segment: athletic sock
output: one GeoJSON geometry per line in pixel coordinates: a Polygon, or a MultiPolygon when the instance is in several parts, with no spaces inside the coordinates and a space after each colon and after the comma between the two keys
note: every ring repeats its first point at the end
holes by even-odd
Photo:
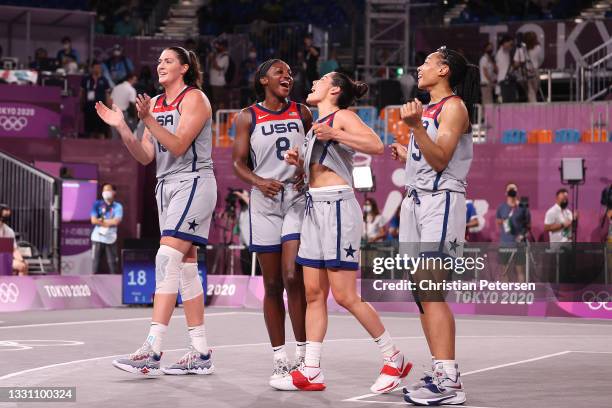
{"type": "Polygon", "coordinates": [[[155,322],[151,322],[150,330],[148,335],[146,341],[151,347],[155,354],[159,355],[161,352],[163,337],[167,329],[167,325],[161,323],[155,322]]]}
{"type": "Polygon", "coordinates": [[[457,365],[455,360],[434,360],[434,366],[438,369],[441,365],[441,368],[446,374],[448,378],[452,381],[456,382],[458,374],[457,365]]]}
{"type": "Polygon", "coordinates": [[[316,367],[316,368],[320,367],[321,354],[322,348],[322,342],[313,342],[309,341],[306,346],[305,357],[305,365],[308,367],[316,367]]]}
{"type": "Polygon", "coordinates": [[[307,343],[305,342],[297,342],[296,345],[296,351],[295,353],[296,359],[300,357],[305,357],[306,351],[306,347],[307,343]]]}
{"type": "Polygon", "coordinates": [[[392,339],[387,330],[382,335],[374,339],[378,346],[384,358],[391,358],[397,351],[392,339]]]}
{"type": "Polygon", "coordinates": [[[191,339],[191,343],[195,350],[202,354],[206,355],[209,354],[209,350],[206,337],[204,324],[198,326],[192,327],[188,327],[189,335],[191,339]]]}
{"type": "Polygon", "coordinates": [[[286,353],[285,346],[284,344],[276,347],[273,347],[273,357],[275,361],[280,360],[286,361],[288,359],[286,353]]]}

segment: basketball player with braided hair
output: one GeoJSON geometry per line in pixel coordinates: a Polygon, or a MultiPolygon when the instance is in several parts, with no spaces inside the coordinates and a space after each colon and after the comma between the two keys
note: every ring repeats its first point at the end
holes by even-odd
{"type": "MultiPolygon", "coordinates": [[[[397,143],[392,144],[392,159],[406,162],[406,184],[407,194],[401,205],[399,238],[401,251],[413,257],[421,257],[445,260],[462,256],[466,219],[466,181],[473,155],[470,119],[473,115],[479,92],[479,77],[478,68],[469,64],[464,57],[455,51],[442,47],[429,55],[418,69],[418,87],[429,92],[431,99],[430,104],[424,107],[418,99],[401,106],[401,118],[411,129],[411,138],[407,147],[397,143]]],[[[432,371],[426,371],[425,376],[417,383],[404,388],[405,400],[416,405],[431,405],[462,404],[467,400],[455,359],[455,324],[452,312],[446,302],[444,292],[416,290],[412,292],[419,308],[422,326],[433,360],[432,371]]],[[[452,271],[422,268],[411,277],[419,287],[420,282],[426,280],[437,282],[451,278],[452,271]]]]}
{"type": "Polygon", "coordinates": [[[271,59],[261,64],[255,73],[254,86],[258,102],[242,110],[236,120],[237,133],[233,149],[233,164],[236,175],[253,186],[250,197],[249,209],[250,213],[249,249],[256,254],[262,269],[265,294],[263,303],[264,317],[273,351],[273,371],[270,382],[287,375],[289,371],[304,360],[306,343],[305,321],[306,305],[302,268],[295,262],[298,250],[305,203],[303,188],[303,172],[285,162],[284,158],[286,150],[303,144],[305,133],[309,131],[312,123],[312,116],[308,107],[287,99],[294,84],[290,67],[283,60],[271,59]],[[297,345],[295,361],[289,362],[285,348],[285,308],[283,294],[286,289],[288,309],[297,345]]]}

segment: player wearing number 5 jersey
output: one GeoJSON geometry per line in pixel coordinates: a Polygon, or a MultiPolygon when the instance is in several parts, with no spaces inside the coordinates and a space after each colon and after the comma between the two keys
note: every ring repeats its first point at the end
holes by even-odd
{"type": "Polygon", "coordinates": [[[112,111],[98,101],[96,108],[98,115],[107,123],[117,129],[130,154],[143,165],[156,161],[158,183],[155,191],[162,239],[155,259],[156,271],[156,286],[151,327],[144,345],[131,355],[114,361],[114,366],[125,371],[150,375],[210,374],[214,370],[204,331],[204,301],[202,284],[198,274],[196,245],[206,245],[212,215],[216,202],[216,183],[212,167],[211,106],[206,96],[199,88],[201,84],[201,72],[196,54],[181,47],[169,47],[163,51],[159,59],[157,70],[159,82],[166,92],[152,99],[145,95],[139,95],[136,105],[141,124],[135,136],[125,124],[122,112],[114,105],[112,111]],[[175,364],[160,370],[162,341],[174,309],[178,292],[180,292],[191,340],[191,349],[175,364]]]}
{"type": "Polygon", "coordinates": [[[261,64],[255,75],[255,92],[260,102],[242,110],[236,121],[237,133],[233,153],[234,170],[240,178],[253,186],[249,202],[250,220],[249,243],[250,250],[257,253],[257,257],[262,269],[265,290],[264,303],[264,316],[274,354],[274,367],[270,381],[285,376],[291,368],[303,361],[305,353],[305,318],[306,306],[302,270],[295,262],[297,255],[305,202],[302,173],[284,161],[285,152],[293,147],[301,146],[312,122],[312,116],[308,108],[287,99],[293,85],[290,67],[282,60],[272,59],[261,64]],[[297,345],[295,362],[289,363],[285,349],[285,311],[283,293],[286,288],[289,312],[297,345]]]}
{"type": "MultiPolygon", "coordinates": [[[[401,118],[412,130],[408,148],[396,143],[392,144],[392,158],[406,162],[406,186],[407,194],[401,205],[399,237],[401,252],[413,257],[442,258],[447,266],[449,260],[459,259],[462,255],[466,221],[466,205],[465,201],[466,181],[473,155],[470,118],[479,94],[478,68],[468,64],[465,58],[455,51],[442,47],[427,57],[423,65],[418,68],[418,87],[430,93],[431,103],[425,107],[417,100],[409,102],[401,107],[401,118]]],[[[404,388],[405,400],[416,405],[453,405],[465,403],[466,397],[455,358],[455,324],[452,312],[446,303],[444,292],[416,290],[414,295],[421,314],[421,323],[433,360],[432,370],[413,386],[404,388]]],[[[451,279],[452,268],[436,269],[435,262],[427,263],[435,266],[418,270],[410,276],[419,289],[422,281],[439,281],[451,279]]]]}

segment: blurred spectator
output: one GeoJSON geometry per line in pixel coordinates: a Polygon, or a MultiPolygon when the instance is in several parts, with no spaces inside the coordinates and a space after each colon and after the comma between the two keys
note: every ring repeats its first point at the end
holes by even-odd
{"type": "Polygon", "coordinates": [[[153,78],[152,71],[150,67],[145,65],[141,67],[140,73],[138,77],[138,80],[135,86],[137,93],[142,94],[146,94],[153,98],[157,93],[155,81],[153,78]]]}
{"type": "Polygon", "coordinates": [[[470,231],[468,230],[471,228],[478,227],[479,223],[479,222],[476,209],[472,200],[466,200],[466,230],[470,231]]]}
{"type": "Polygon", "coordinates": [[[538,40],[537,35],[533,32],[526,32],[523,36],[524,43],[518,44],[513,60],[516,70],[520,73],[519,77],[525,82],[527,98],[528,102],[537,102],[537,95],[540,88],[539,69],[543,62],[544,57],[543,50],[538,40]]]}
{"type": "Polygon", "coordinates": [[[415,87],[417,83],[413,72],[404,71],[398,80],[399,80],[400,85],[402,93],[403,99],[406,102],[410,100],[414,97],[414,93],[415,87]]]}
{"type": "Polygon", "coordinates": [[[95,29],[95,33],[98,34],[105,34],[107,30],[106,27],[106,15],[99,12],[96,16],[95,29]]]}
{"type": "Polygon", "coordinates": [[[113,30],[113,34],[126,37],[133,36],[137,34],[137,28],[130,14],[126,13],[114,24],[113,30]]]}
{"type": "Polygon", "coordinates": [[[366,198],[363,209],[364,213],[363,217],[364,223],[363,227],[362,240],[366,243],[370,243],[383,241],[386,235],[385,228],[385,223],[379,211],[376,200],[370,198],[366,198]]]}
{"type": "Polygon", "coordinates": [[[306,63],[304,57],[304,52],[300,50],[297,52],[297,56],[295,64],[291,68],[294,81],[293,88],[290,95],[291,100],[293,100],[297,102],[301,102],[305,101],[306,93],[306,63]]]}
{"type": "Polygon", "coordinates": [[[488,104],[493,103],[493,98],[496,81],[496,70],[497,70],[493,56],[493,44],[489,42],[485,47],[484,52],[479,61],[481,92],[481,99],[483,104],[488,104]]]}
{"type": "Polygon", "coordinates": [[[523,248],[516,250],[511,250],[517,248],[517,243],[525,242],[527,234],[530,230],[531,216],[527,205],[520,203],[518,196],[518,186],[514,183],[508,183],[506,186],[506,202],[502,203],[497,209],[496,214],[496,222],[500,229],[500,250],[511,249],[508,251],[501,252],[499,260],[501,264],[506,266],[503,278],[508,278],[509,269],[514,265],[516,272],[516,278],[518,282],[525,282],[525,252],[523,248]]]}
{"type": "Polygon", "coordinates": [[[306,89],[311,89],[312,84],[315,80],[319,79],[318,65],[318,61],[320,54],[320,48],[314,46],[313,42],[313,38],[311,34],[307,34],[304,38],[304,56],[305,60],[306,84],[305,83],[306,89]]]}
{"type": "Polygon", "coordinates": [[[123,54],[123,49],[118,43],[113,46],[111,57],[106,60],[102,66],[104,75],[108,81],[111,87],[113,87],[125,79],[129,74],[133,72],[134,68],[132,61],[128,57],[123,54]]]}
{"type": "Polygon", "coordinates": [[[18,247],[15,232],[7,224],[11,215],[11,210],[9,206],[5,204],[0,204],[0,238],[12,238],[14,243],[13,258],[12,265],[13,273],[22,276],[28,274],[28,266],[21,254],[18,247]]]}
{"type": "Polygon", "coordinates": [[[240,255],[242,272],[245,275],[250,275],[252,266],[252,257],[249,250],[250,238],[250,223],[249,206],[250,198],[248,190],[236,190],[234,194],[238,197],[239,207],[238,219],[236,226],[239,237],[239,242],[244,248],[240,251],[240,255]]]}
{"type": "Polygon", "coordinates": [[[329,55],[329,58],[325,61],[320,64],[320,76],[324,76],[328,73],[338,70],[339,66],[339,64],[337,60],[337,56],[336,49],[332,48],[329,55]]]}
{"type": "Polygon", "coordinates": [[[30,64],[30,68],[35,70],[42,71],[54,71],[57,67],[57,59],[49,58],[46,48],[38,48],[35,52],[34,60],[30,64]]]}
{"type": "Polygon", "coordinates": [[[387,240],[391,241],[395,241],[398,240],[399,236],[399,226],[400,220],[401,204],[397,209],[396,211],[389,222],[388,229],[387,240]]]}
{"type": "Polygon", "coordinates": [[[61,41],[63,46],[64,47],[57,52],[57,57],[58,63],[62,66],[66,65],[69,61],[73,61],[78,64],[79,62],[79,55],[77,51],[72,48],[71,38],[67,36],[64,36],[61,41]]]}
{"type": "Polygon", "coordinates": [[[95,202],[91,211],[91,222],[94,226],[91,236],[93,257],[93,274],[98,273],[100,257],[104,250],[110,274],[115,274],[117,271],[118,254],[117,247],[117,227],[122,220],[123,214],[123,208],[121,204],[115,200],[116,190],[114,186],[108,182],[102,185],[102,199],[95,202]]]}
{"type": "Polygon", "coordinates": [[[228,70],[230,61],[229,54],[227,49],[228,45],[227,40],[222,39],[214,42],[214,51],[209,54],[210,74],[210,82],[215,110],[225,108],[227,104],[227,92],[225,88],[227,84],[226,79],[226,73],[228,70]]]}
{"type": "Polygon", "coordinates": [[[498,50],[495,57],[495,64],[497,68],[497,83],[500,88],[498,94],[501,94],[501,102],[512,102],[516,100],[516,88],[517,86],[516,81],[512,80],[508,75],[510,70],[511,60],[511,52],[513,44],[513,39],[509,35],[505,35],[501,38],[498,50]]]}
{"type": "MultiPolygon", "coordinates": [[[[136,112],[135,108],[136,98],[136,90],[134,87],[137,81],[137,77],[134,73],[130,73],[125,80],[115,87],[113,89],[111,93],[111,98],[114,104],[117,105],[124,115],[125,121],[132,130],[136,127],[136,112]]],[[[114,126],[112,129],[113,137],[118,139],[119,135],[114,126]]]]}
{"type": "Polygon", "coordinates": [[[255,73],[259,64],[256,48],[252,46],[249,50],[248,57],[242,61],[241,68],[241,78],[240,82],[241,90],[241,106],[246,106],[252,104],[256,99],[254,88],[254,83],[255,73]]]}
{"type": "Polygon", "coordinates": [[[564,187],[556,192],[556,202],[552,207],[548,209],[545,215],[544,226],[544,230],[549,232],[549,240],[551,243],[560,242],[572,242],[572,226],[573,216],[572,211],[568,209],[568,192],[564,187]]]}
{"type": "Polygon", "coordinates": [[[102,68],[100,62],[94,61],[91,66],[89,75],[83,78],[81,82],[81,91],[80,96],[82,109],[84,116],[85,131],[88,137],[104,138],[108,132],[108,127],[98,116],[95,109],[95,102],[101,101],[110,107],[112,103],[110,96],[111,87],[108,81],[102,74],[102,68]]]}

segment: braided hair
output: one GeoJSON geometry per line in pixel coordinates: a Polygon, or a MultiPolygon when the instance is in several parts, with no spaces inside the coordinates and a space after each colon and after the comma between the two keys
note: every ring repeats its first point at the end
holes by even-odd
{"type": "Polygon", "coordinates": [[[450,70],[450,74],[448,78],[450,86],[455,94],[461,97],[468,111],[469,118],[472,123],[475,121],[476,105],[480,100],[480,75],[478,67],[468,62],[465,57],[456,51],[447,48],[443,46],[436,51],[442,56],[442,63],[448,66],[450,70]]]}
{"type": "Polygon", "coordinates": [[[260,64],[255,73],[254,82],[254,89],[257,99],[261,101],[265,100],[265,90],[264,86],[260,82],[261,78],[265,77],[270,69],[275,63],[279,62],[286,63],[280,59],[270,59],[260,64]]]}

